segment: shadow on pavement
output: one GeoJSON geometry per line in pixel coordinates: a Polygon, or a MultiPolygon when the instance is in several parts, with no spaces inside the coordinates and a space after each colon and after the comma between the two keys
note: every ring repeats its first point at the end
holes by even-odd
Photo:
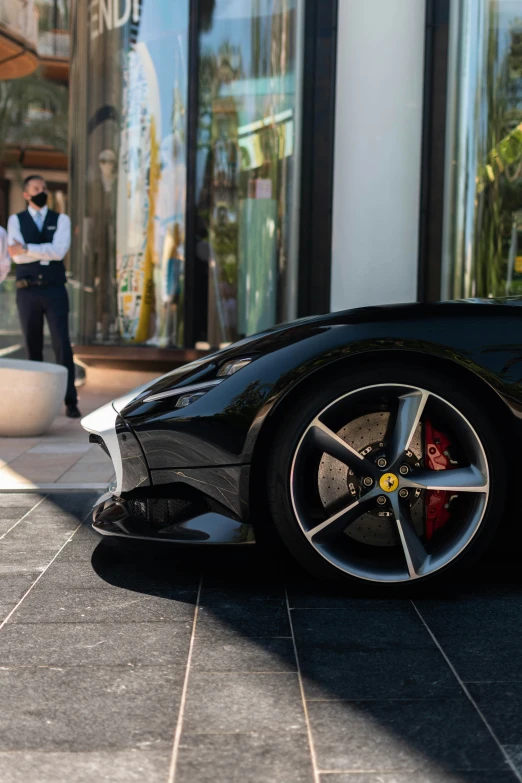
{"type": "Polygon", "coordinates": [[[100,540],[91,562],[98,576],[112,585],[147,594],[184,601],[182,589],[203,577],[188,695],[188,707],[198,698],[203,704],[188,710],[187,730],[208,739],[209,734],[266,729],[267,716],[242,711],[248,689],[244,675],[266,678],[257,684],[257,699],[272,706],[276,724],[289,698],[282,683],[273,683],[277,673],[295,673],[294,639],[296,647],[319,769],[327,773],[345,772],[354,783],[442,783],[508,783],[517,780],[498,743],[515,764],[522,756],[522,666],[517,619],[522,616],[522,571],[519,566],[520,542],[495,546],[475,569],[437,589],[415,589],[390,597],[377,596],[369,589],[321,584],[302,571],[290,558],[276,558],[254,546],[235,549],[222,547],[204,549],[153,543],[100,540]],[[462,683],[496,734],[497,742],[463,689],[462,683]],[[499,685],[506,679],[512,682],[511,693],[499,685]],[[286,595],[292,621],[290,629],[286,595]],[[280,688],[280,704],[275,696],[280,688]]]}

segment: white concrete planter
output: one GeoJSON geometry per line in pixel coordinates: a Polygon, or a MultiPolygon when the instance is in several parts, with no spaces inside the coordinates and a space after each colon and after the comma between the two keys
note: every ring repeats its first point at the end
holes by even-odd
{"type": "Polygon", "coordinates": [[[8,359],[0,359],[0,437],[25,437],[41,435],[49,428],[63,405],[67,382],[67,371],[65,367],[50,363],[8,359]]]}

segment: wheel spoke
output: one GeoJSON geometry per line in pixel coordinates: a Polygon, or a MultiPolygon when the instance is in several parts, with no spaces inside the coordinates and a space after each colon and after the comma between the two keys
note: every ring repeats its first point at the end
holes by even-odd
{"type": "Polygon", "coordinates": [[[488,492],[488,481],[481,471],[475,465],[470,467],[460,468],[450,470],[432,471],[416,471],[401,480],[401,486],[432,490],[484,493],[488,492]]]}
{"type": "Polygon", "coordinates": [[[380,494],[377,489],[373,489],[361,498],[314,527],[306,533],[308,540],[313,541],[320,534],[322,539],[329,539],[342,532],[369,510],[374,507],[377,495],[380,494]]]}
{"type": "Polygon", "coordinates": [[[391,470],[408,449],[425,407],[429,394],[425,391],[419,390],[403,396],[399,397],[399,405],[395,421],[389,449],[388,460],[391,470]]]}
{"type": "Polygon", "coordinates": [[[392,506],[401,542],[407,565],[410,578],[414,579],[422,575],[422,570],[428,558],[428,555],[423,544],[416,531],[412,522],[409,508],[401,504],[398,495],[394,493],[391,497],[392,506]]]}
{"type": "Polygon", "coordinates": [[[347,443],[343,440],[332,430],[316,419],[310,427],[309,433],[315,446],[323,452],[333,457],[352,469],[356,475],[366,475],[376,478],[378,472],[373,464],[347,443]]]}

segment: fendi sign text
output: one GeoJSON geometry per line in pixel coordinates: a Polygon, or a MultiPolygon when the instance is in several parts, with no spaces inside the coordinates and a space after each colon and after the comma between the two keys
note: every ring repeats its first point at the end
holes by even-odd
{"type": "Polygon", "coordinates": [[[91,39],[94,39],[105,32],[122,27],[132,18],[133,22],[138,23],[140,16],[140,0],[91,0],[89,9],[90,11],[90,25],[91,39]]]}

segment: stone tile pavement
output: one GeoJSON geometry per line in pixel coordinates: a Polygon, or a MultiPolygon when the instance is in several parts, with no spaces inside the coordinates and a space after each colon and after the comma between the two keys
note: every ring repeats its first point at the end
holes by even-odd
{"type": "MultiPolygon", "coordinates": [[[[12,491],[17,492],[34,489],[49,490],[55,485],[63,491],[97,491],[101,494],[113,478],[112,462],[98,445],[89,443],[87,434],[80,425],[80,421],[68,419],[63,413],[57,417],[49,431],[40,437],[32,438],[0,438],[0,492],[12,491]]],[[[84,416],[110,400],[115,396],[109,389],[105,392],[80,390],[80,408],[84,416]]]]}
{"type": "Polygon", "coordinates": [[[522,780],[522,661],[519,630],[522,613],[522,577],[515,558],[508,569],[505,557],[440,593],[384,600],[315,583],[287,562],[282,567],[255,548],[198,550],[152,545],[119,546],[113,540],[100,540],[85,521],[94,497],[86,494],[31,494],[0,495],[0,780],[4,783],[85,783],[142,781],[146,783],[463,783],[511,783],[522,780]]]}
{"type": "MultiPolygon", "coordinates": [[[[111,461],[98,445],[89,443],[87,434],[81,426],[79,420],[70,420],[63,414],[57,417],[49,431],[38,438],[0,438],[0,492],[51,491],[104,492],[114,476],[111,461]]],[[[86,385],[79,388],[79,406],[82,414],[86,415],[106,403],[140,385],[157,377],[157,373],[107,369],[87,368],[86,385]]],[[[45,360],[53,361],[49,346],[45,350],[45,360]]]]}

